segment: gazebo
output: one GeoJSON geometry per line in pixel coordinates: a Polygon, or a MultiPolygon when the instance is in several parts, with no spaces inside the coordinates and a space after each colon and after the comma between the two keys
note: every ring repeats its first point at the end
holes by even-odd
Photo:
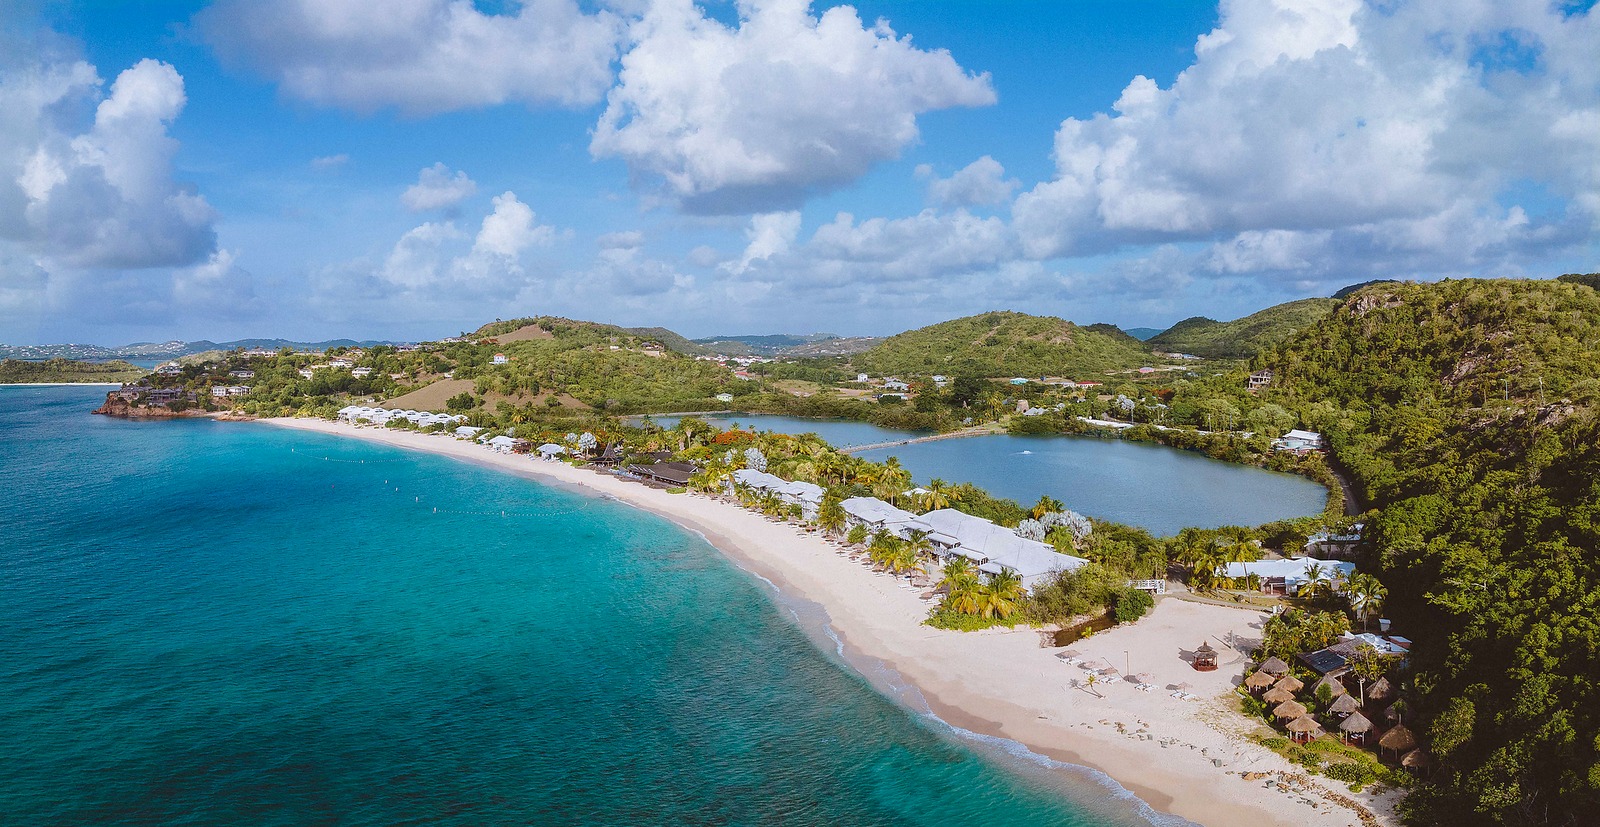
{"type": "Polygon", "coordinates": [[[1214,671],[1217,667],[1217,651],[1209,645],[1209,642],[1203,642],[1194,652],[1192,667],[1198,671],[1214,671]]]}
{"type": "Polygon", "coordinates": [[[1403,709],[1401,703],[1397,701],[1384,709],[1382,715],[1386,723],[1395,724],[1401,721],[1403,709]]]}
{"type": "Polygon", "coordinates": [[[1296,701],[1290,700],[1279,704],[1271,711],[1275,718],[1281,720],[1290,720],[1306,716],[1308,712],[1307,708],[1296,701]]]}
{"type": "Polygon", "coordinates": [[[1421,748],[1416,748],[1405,754],[1401,760],[1401,766],[1416,773],[1425,774],[1433,769],[1433,760],[1428,752],[1421,748]]]}
{"type": "Polygon", "coordinates": [[[1345,716],[1358,712],[1360,705],[1353,695],[1346,693],[1333,700],[1329,707],[1328,711],[1334,714],[1345,716]]]}
{"type": "Polygon", "coordinates": [[[1331,694],[1330,697],[1335,698],[1349,694],[1343,683],[1338,678],[1331,676],[1325,676],[1313,687],[1313,694],[1319,694],[1322,687],[1327,686],[1331,694]]]}
{"type": "Polygon", "coordinates": [[[1281,659],[1274,656],[1265,661],[1259,666],[1259,670],[1277,676],[1282,676],[1287,674],[1290,668],[1288,664],[1281,659]]]}
{"type": "Polygon", "coordinates": [[[1398,756],[1417,748],[1417,741],[1411,731],[1403,725],[1398,725],[1385,732],[1378,742],[1381,753],[1392,751],[1398,756]]]}
{"type": "Polygon", "coordinates": [[[1295,678],[1291,675],[1287,675],[1280,678],[1274,686],[1284,688],[1291,692],[1297,693],[1304,688],[1303,682],[1295,678]]]}
{"type": "Polygon", "coordinates": [[[1284,702],[1294,700],[1294,694],[1282,688],[1275,687],[1266,692],[1262,697],[1263,701],[1269,704],[1280,704],[1284,702]]]}
{"type": "Polygon", "coordinates": [[[1375,702],[1388,699],[1392,697],[1394,693],[1393,688],[1386,678],[1380,677],[1366,689],[1366,700],[1369,702],[1375,702]]]}
{"type": "Polygon", "coordinates": [[[1308,716],[1302,716],[1288,722],[1285,727],[1293,739],[1299,741],[1310,741],[1320,736],[1323,732],[1319,724],[1313,719],[1308,716]]]}
{"type": "Polygon", "coordinates": [[[1243,682],[1246,687],[1253,691],[1257,691],[1265,689],[1272,686],[1276,681],[1275,677],[1267,672],[1258,670],[1245,677],[1243,682]]]}
{"type": "Polygon", "coordinates": [[[1364,741],[1365,737],[1373,728],[1373,723],[1358,711],[1347,716],[1339,725],[1339,731],[1349,740],[1364,741]]]}

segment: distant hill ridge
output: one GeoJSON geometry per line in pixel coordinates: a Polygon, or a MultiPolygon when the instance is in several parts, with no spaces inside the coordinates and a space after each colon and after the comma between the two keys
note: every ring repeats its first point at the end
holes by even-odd
{"type": "Polygon", "coordinates": [[[1341,303],[1337,299],[1309,298],[1273,306],[1233,321],[1221,322],[1202,316],[1190,317],[1146,341],[1150,346],[1159,350],[1186,353],[1208,358],[1231,359],[1249,358],[1289,340],[1299,331],[1307,328],[1326,317],[1341,303]]]}
{"type": "Polygon", "coordinates": [[[1136,368],[1148,362],[1150,353],[1142,343],[1111,325],[1080,326],[1060,318],[1005,311],[994,311],[944,322],[888,337],[868,350],[851,358],[856,368],[881,375],[919,375],[942,374],[993,377],[1063,375],[1071,377],[1097,375],[1108,371],[1136,368]]]}

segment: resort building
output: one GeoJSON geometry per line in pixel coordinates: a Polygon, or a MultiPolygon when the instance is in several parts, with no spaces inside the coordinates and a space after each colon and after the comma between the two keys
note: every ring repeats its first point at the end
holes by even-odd
{"type": "Polygon", "coordinates": [[[682,462],[659,462],[650,464],[626,466],[626,472],[650,482],[678,487],[687,486],[691,476],[699,470],[692,463],[682,462]]]}
{"type": "Polygon", "coordinates": [[[454,429],[454,433],[458,438],[467,439],[475,438],[484,429],[480,427],[468,426],[461,426],[454,429]]]}
{"type": "Polygon", "coordinates": [[[1262,592],[1296,595],[1304,587],[1316,582],[1340,583],[1349,578],[1356,570],[1355,564],[1347,561],[1324,560],[1306,557],[1284,559],[1228,563],[1222,573],[1228,578],[1243,579],[1253,575],[1260,579],[1262,592]]]}
{"type": "Polygon", "coordinates": [[[1074,570],[1088,563],[1084,559],[1058,552],[1050,545],[1018,536],[1011,530],[985,519],[952,509],[941,509],[922,515],[916,520],[933,528],[928,538],[942,556],[960,555],[978,563],[978,571],[988,574],[1009,571],[1019,576],[1024,587],[1029,591],[1058,572],[1074,570]]]}
{"type": "Polygon", "coordinates": [[[245,386],[233,386],[213,385],[211,391],[213,397],[220,398],[244,395],[249,393],[251,387],[245,386]]]}
{"type": "Polygon", "coordinates": [[[490,449],[500,453],[518,453],[517,448],[521,446],[525,446],[527,442],[509,436],[501,435],[492,438],[488,440],[487,444],[490,449]]]}
{"type": "Polygon", "coordinates": [[[729,482],[730,492],[736,485],[759,491],[769,491],[775,493],[785,504],[800,505],[804,519],[814,519],[822,501],[825,491],[820,485],[802,481],[788,481],[774,475],[750,469],[742,469],[735,472],[729,482]]]}
{"type": "Polygon", "coordinates": [[[915,514],[898,508],[880,499],[869,497],[853,497],[842,500],[840,504],[846,514],[846,523],[852,527],[859,525],[872,532],[887,531],[905,540],[913,530],[932,531],[932,527],[921,521],[915,514]]]}
{"type": "Polygon", "coordinates": [[[1364,523],[1356,523],[1346,532],[1323,531],[1308,536],[1304,549],[1308,555],[1328,557],[1348,555],[1361,543],[1364,523]]]}
{"type": "MultiPolygon", "coordinates": [[[[465,416],[434,413],[411,410],[391,410],[379,407],[359,406],[351,405],[340,409],[337,413],[338,420],[356,424],[365,422],[377,425],[386,425],[392,420],[403,419],[421,428],[439,425],[454,425],[464,420],[465,416]]],[[[460,436],[460,428],[455,432],[460,436]]]]}
{"type": "Polygon", "coordinates": [[[553,461],[567,453],[567,451],[563,446],[552,443],[546,443],[538,446],[537,451],[541,458],[547,461],[553,461]]]}

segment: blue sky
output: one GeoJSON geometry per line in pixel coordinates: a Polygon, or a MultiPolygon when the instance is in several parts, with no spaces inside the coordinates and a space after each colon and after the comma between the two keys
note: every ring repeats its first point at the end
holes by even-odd
{"type": "Polygon", "coordinates": [[[1194,2],[765,2],[395,0],[391,2],[1,3],[0,108],[0,343],[260,337],[417,339],[449,335],[496,318],[548,313],[704,335],[761,332],[883,334],[999,307],[1056,315],[1079,322],[1161,327],[1193,314],[1227,318],[1367,279],[1555,275],[1600,269],[1600,26],[1589,4],[1459,2],[1427,5],[1330,0],[1194,2]]]}

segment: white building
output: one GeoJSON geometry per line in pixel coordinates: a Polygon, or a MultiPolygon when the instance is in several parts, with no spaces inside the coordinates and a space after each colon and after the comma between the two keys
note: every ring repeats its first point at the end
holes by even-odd
{"type": "Polygon", "coordinates": [[[502,353],[495,353],[492,358],[492,363],[496,365],[508,364],[508,357],[502,353]]]}
{"type": "Polygon", "coordinates": [[[1263,590],[1296,594],[1304,587],[1316,582],[1338,583],[1347,580],[1356,570],[1355,564],[1347,561],[1325,560],[1307,557],[1231,563],[1225,566],[1223,574],[1229,578],[1242,579],[1253,574],[1261,580],[1263,590]]]}
{"type": "Polygon", "coordinates": [[[369,367],[356,367],[351,370],[352,377],[360,378],[364,378],[370,375],[373,369],[369,367]]]}
{"type": "Polygon", "coordinates": [[[1058,552],[1050,545],[1018,536],[1012,530],[989,521],[954,509],[940,509],[923,515],[918,519],[934,530],[928,537],[943,556],[959,555],[978,563],[978,571],[988,574],[1009,571],[1019,576],[1024,587],[1030,591],[1039,584],[1047,581],[1059,572],[1075,570],[1088,563],[1084,559],[1058,552]]]}
{"type": "Polygon", "coordinates": [[[735,472],[729,483],[730,487],[737,485],[761,491],[769,491],[775,493],[784,503],[801,506],[803,519],[814,519],[826,491],[819,485],[802,481],[788,481],[774,475],[750,469],[742,469],[735,472]]]}
{"type": "Polygon", "coordinates": [[[512,437],[501,435],[488,440],[488,446],[493,450],[500,453],[512,453],[517,445],[519,445],[521,441],[512,437]]]}
{"type": "Polygon", "coordinates": [[[553,461],[567,453],[566,449],[562,446],[552,443],[546,443],[539,446],[537,450],[541,458],[547,461],[553,461]]]}
{"type": "Polygon", "coordinates": [[[1273,449],[1281,451],[1291,451],[1297,453],[1306,453],[1319,450],[1323,447],[1323,441],[1320,433],[1297,429],[1293,429],[1273,442],[1273,449]]]}

